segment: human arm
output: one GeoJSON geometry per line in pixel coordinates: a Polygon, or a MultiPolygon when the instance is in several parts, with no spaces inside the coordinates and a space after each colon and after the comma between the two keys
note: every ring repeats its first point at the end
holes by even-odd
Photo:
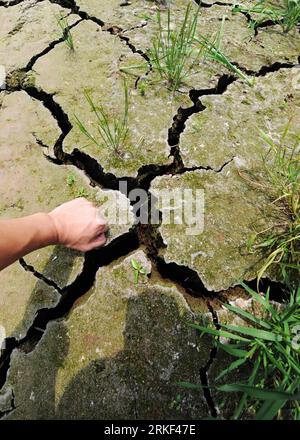
{"type": "Polygon", "coordinates": [[[61,244],[67,247],[85,252],[104,245],[106,241],[105,232],[107,228],[105,221],[101,215],[99,209],[82,197],[61,205],[48,213],[39,213],[18,219],[0,220],[0,270],[22,257],[33,251],[46,246],[51,245],[61,244]]]}

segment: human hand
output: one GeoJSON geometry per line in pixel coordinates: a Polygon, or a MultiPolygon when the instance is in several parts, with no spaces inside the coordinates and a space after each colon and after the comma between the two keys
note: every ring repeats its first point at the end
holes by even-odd
{"type": "Polygon", "coordinates": [[[48,214],[54,224],[57,235],[57,243],[73,249],[85,252],[104,245],[106,241],[105,233],[108,228],[106,225],[105,219],[101,216],[100,210],[84,198],[78,198],[61,205],[56,208],[48,214]]]}

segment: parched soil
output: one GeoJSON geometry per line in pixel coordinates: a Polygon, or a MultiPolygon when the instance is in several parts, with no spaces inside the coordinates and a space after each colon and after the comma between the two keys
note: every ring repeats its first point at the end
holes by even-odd
{"type": "Polygon", "coordinates": [[[221,65],[205,61],[196,66],[179,90],[173,93],[155,71],[149,58],[149,49],[157,32],[156,9],[161,8],[162,21],[166,19],[166,3],[170,4],[175,26],[182,24],[187,1],[181,0],[165,2],[146,0],[0,0],[0,218],[18,217],[50,209],[75,197],[84,196],[101,206],[118,200],[122,220],[111,228],[108,243],[103,249],[84,254],[56,246],[36,251],[0,273],[0,327],[5,330],[6,339],[0,352],[0,416],[5,419],[199,419],[219,415],[226,418],[233,404],[223,405],[223,396],[205,391],[179,388],[179,380],[204,385],[212,382],[226,360],[217,354],[210,338],[201,338],[189,324],[193,320],[214,322],[234,319],[222,309],[221,300],[242,301],[246,309],[253,307],[240,285],[241,280],[254,282],[263,256],[247,252],[247,242],[258,219],[266,228],[273,222],[270,195],[241,178],[241,171],[264,172],[262,156],[268,150],[258,133],[262,130],[277,140],[290,120],[288,144],[298,132],[300,117],[300,36],[297,28],[284,35],[279,26],[268,24],[253,31],[248,25],[249,17],[240,13],[232,15],[230,1],[202,3],[197,30],[204,34],[217,32],[226,15],[222,49],[233,63],[255,80],[251,87],[221,65]],[[138,188],[145,190],[149,199],[164,190],[183,191],[187,188],[204,193],[204,230],[195,235],[186,234],[187,225],[178,223],[146,225],[137,224],[133,207],[134,197],[120,190],[120,182],[126,183],[128,191],[138,188]],[[82,121],[93,135],[97,136],[94,116],[84,95],[84,90],[114,116],[124,108],[124,76],[129,90],[129,134],[120,154],[88,141],[76,125],[76,118],[82,121]],[[74,44],[73,51],[66,45],[57,21],[61,14],[67,17],[74,44]],[[147,272],[135,283],[132,259],[137,260],[147,272]]]}

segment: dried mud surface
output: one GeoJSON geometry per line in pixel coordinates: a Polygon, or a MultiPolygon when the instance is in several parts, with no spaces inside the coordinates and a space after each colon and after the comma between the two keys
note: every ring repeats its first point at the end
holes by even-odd
{"type": "MultiPolygon", "coordinates": [[[[300,122],[300,94],[299,71],[300,38],[298,28],[284,36],[276,26],[266,26],[253,33],[244,14],[231,15],[231,1],[202,2],[198,27],[203,32],[216,32],[224,15],[226,16],[223,48],[230,59],[246,73],[255,77],[254,87],[250,87],[220,66],[206,63],[193,73],[178,93],[171,93],[153,70],[147,53],[158,27],[155,20],[159,2],[148,0],[108,0],[0,0],[0,64],[6,70],[6,88],[0,91],[0,218],[16,217],[52,209],[59,204],[81,195],[99,204],[118,196],[123,220],[120,226],[112,226],[107,246],[85,255],[59,247],[50,247],[33,253],[0,273],[0,325],[5,329],[6,339],[0,351],[0,416],[4,419],[165,419],[194,419],[228,415],[228,409],[221,409],[222,395],[185,390],[175,385],[180,380],[206,385],[218,374],[224,361],[215,351],[211,339],[201,338],[188,324],[191,320],[232,321],[220,304],[220,298],[248,302],[245,293],[238,285],[241,279],[253,281],[261,256],[247,254],[245,248],[253,223],[264,212],[266,226],[271,217],[268,194],[258,192],[240,177],[240,170],[262,170],[261,158],[266,148],[259,138],[258,129],[278,136],[289,121],[291,142],[300,122]],[[128,189],[144,188],[151,197],[163,189],[182,190],[188,188],[203,190],[205,195],[205,220],[203,234],[186,235],[186,225],[136,225],[130,199],[118,191],[121,179],[127,183],[128,189]],[[87,141],[76,125],[76,116],[95,134],[95,124],[84,95],[84,89],[114,115],[124,107],[123,70],[132,65],[139,66],[126,75],[129,89],[129,134],[120,157],[87,141]],[[58,14],[67,16],[76,49],[70,52],[62,37],[57,22],[58,14]],[[135,285],[131,258],[140,262],[146,270],[135,285]],[[139,86],[143,81],[147,84],[144,94],[139,86]]],[[[186,1],[170,0],[177,26],[182,22],[186,1]]],[[[162,21],[166,19],[166,8],[161,4],[162,21]]]]}

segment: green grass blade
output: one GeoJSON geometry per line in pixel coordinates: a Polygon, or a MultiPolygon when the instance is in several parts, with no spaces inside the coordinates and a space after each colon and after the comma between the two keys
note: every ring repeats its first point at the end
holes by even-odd
{"type": "Polygon", "coordinates": [[[265,400],[255,415],[255,420],[273,420],[273,419],[277,414],[280,409],[286,404],[287,400],[283,400],[265,400]]]}
{"type": "Polygon", "coordinates": [[[300,393],[295,393],[295,394],[277,390],[275,389],[270,390],[268,389],[261,389],[256,387],[243,384],[235,383],[227,384],[216,387],[219,391],[230,392],[241,392],[245,393],[251,397],[256,399],[263,400],[268,400],[272,401],[277,400],[285,401],[290,400],[298,400],[300,397],[300,393]]]}
{"type": "Polygon", "coordinates": [[[227,325],[222,325],[222,327],[229,330],[238,332],[248,336],[252,336],[252,337],[269,341],[273,341],[273,342],[282,340],[282,336],[272,333],[272,332],[259,329],[250,327],[239,326],[227,325]]]}
{"type": "Polygon", "coordinates": [[[252,322],[261,326],[267,329],[270,329],[271,327],[269,324],[261,319],[257,318],[252,314],[238,307],[233,306],[229,304],[223,304],[224,307],[238,315],[239,315],[247,319],[252,322]]]}
{"type": "Polygon", "coordinates": [[[202,385],[194,384],[188,382],[184,382],[180,381],[181,382],[177,382],[178,385],[184,388],[188,389],[199,390],[203,388],[202,385]]]}
{"type": "Polygon", "coordinates": [[[228,344],[218,343],[218,347],[220,348],[229,354],[238,358],[244,358],[248,355],[248,351],[236,347],[237,344],[235,345],[228,344]]]}
{"type": "Polygon", "coordinates": [[[219,380],[226,375],[236,369],[242,365],[249,360],[246,358],[243,359],[238,359],[234,361],[225,369],[217,376],[215,380],[217,381],[219,380]]]}
{"type": "Polygon", "coordinates": [[[241,341],[250,342],[250,339],[245,338],[241,336],[237,335],[227,332],[220,330],[211,329],[209,328],[200,326],[196,324],[190,324],[191,326],[192,327],[204,333],[210,334],[216,336],[222,336],[222,337],[234,340],[241,341]]]}

